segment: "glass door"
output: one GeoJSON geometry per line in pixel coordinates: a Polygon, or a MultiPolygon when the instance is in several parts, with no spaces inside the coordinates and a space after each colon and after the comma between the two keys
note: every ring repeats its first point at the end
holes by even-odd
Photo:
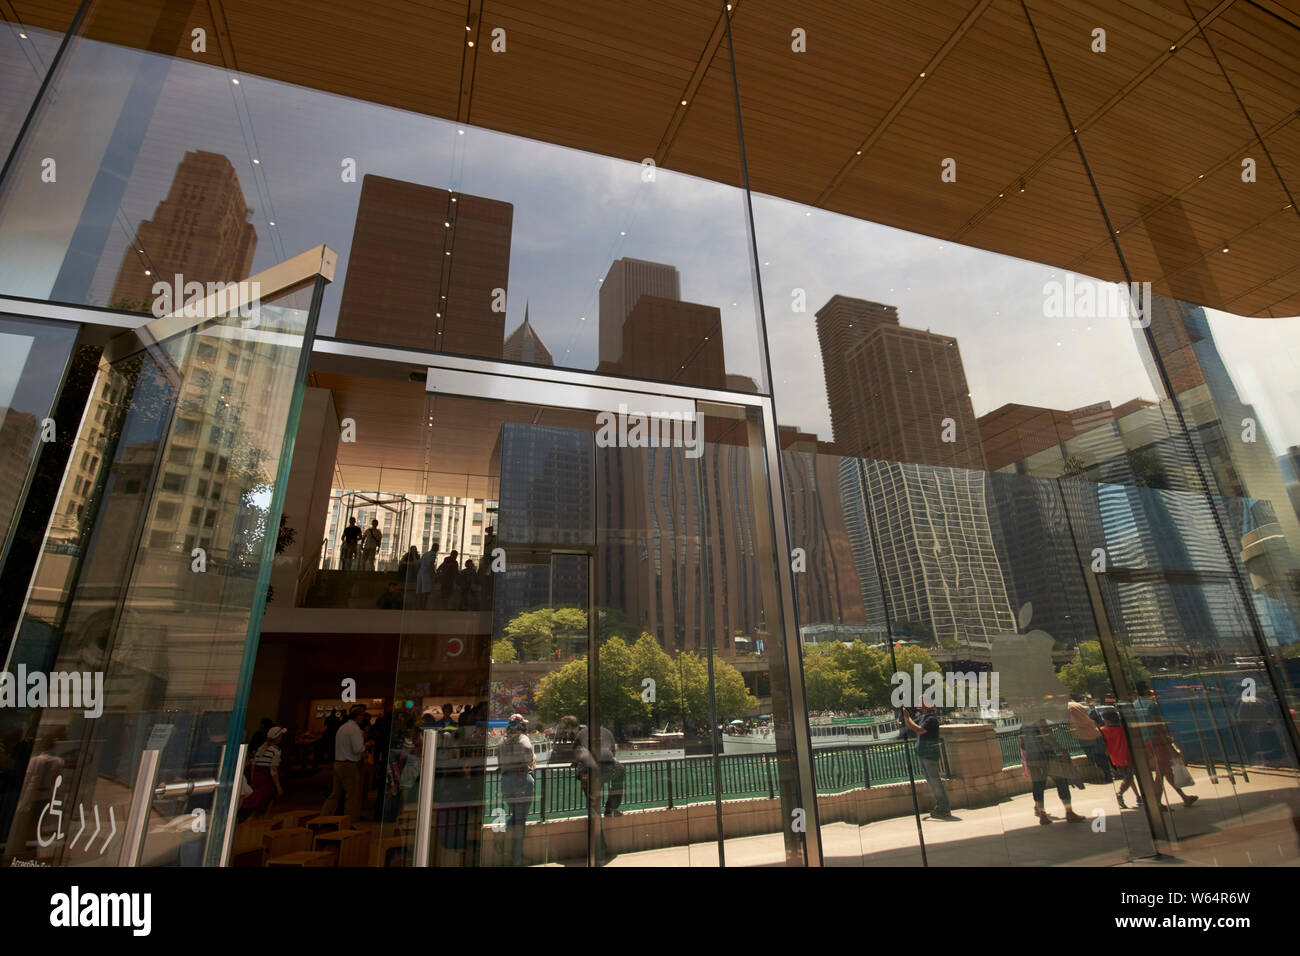
{"type": "Polygon", "coordinates": [[[332,274],[335,253],[322,246],[236,285],[196,294],[176,311],[115,339],[105,350],[77,440],[84,459],[70,464],[5,670],[26,676],[29,688],[22,714],[28,755],[25,781],[3,856],[54,865],[194,865],[216,862],[238,760],[238,748],[226,746],[228,729],[239,726],[268,587],[284,487],[322,291],[332,274]]]}
{"type": "Polygon", "coordinates": [[[793,768],[788,694],[769,658],[783,648],[772,523],[767,504],[761,421],[756,407],[611,388],[605,383],[524,379],[444,368],[430,369],[422,422],[430,469],[413,477],[414,531],[434,524],[419,517],[424,500],[440,513],[465,513],[455,535],[419,536],[395,544],[409,559],[385,586],[403,609],[398,664],[384,758],[383,865],[701,865],[783,863],[804,853],[793,768]]]}

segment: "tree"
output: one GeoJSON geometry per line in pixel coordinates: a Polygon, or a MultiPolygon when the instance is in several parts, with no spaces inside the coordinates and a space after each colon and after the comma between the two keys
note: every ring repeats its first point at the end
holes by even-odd
{"type": "MultiPolygon", "coordinates": [[[[1106,666],[1099,641],[1086,641],[1079,644],[1072,660],[1063,666],[1058,673],[1059,678],[1072,694],[1090,694],[1099,698],[1113,692],[1109,671],[1106,666]]],[[[1131,684],[1141,681],[1149,681],[1151,676],[1149,670],[1139,662],[1134,662],[1123,647],[1117,647],[1122,669],[1131,684]]]]}
{"type": "Polygon", "coordinates": [[[493,642],[491,648],[491,655],[492,661],[499,664],[504,663],[512,663],[518,660],[518,655],[514,644],[509,640],[504,638],[493,642]]]}
{"type": "MultiPolygon", "coordinates": [[[[694,652],[666,653],[651,635],[644,633],[631,646],[620,636],[610,636],[600,647],[598,682],[601,721],[621,736],[626,729],[662,725],[670,721],[708,725],[711,711],[707,660],[694,652]],[[654,690],[653,699],[646,692],[652,686],[654,690]],[[647,686],[647,677],[655,683],[647,686]]],[[[539,715],[547,722],[569,715],[581,716],[587,712],[587,661],[584,655],[541,679],[536,696],[539,715]]],[[[743,676],[732,664],[715,658],[713,691],[718,717],[739,716],[756,711],[759,702],[746,688],[743,676]]]]}

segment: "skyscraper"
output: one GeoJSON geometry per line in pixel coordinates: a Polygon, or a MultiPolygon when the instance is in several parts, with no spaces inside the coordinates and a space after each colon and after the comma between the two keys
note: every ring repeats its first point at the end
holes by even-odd
{"type": "Polygon", "coordinates": [[[815,314],[835,441],[848,456],[966,468],[983,469],[985,464],[957,342],[954,338],[901,326],[895,307],[836,294],[815,314]]]}
{"type": "Polygon", "coordinates": [[[496,358],[502,357],[504,342],[504,297],[508,282],[513,206],[509,203],[367,174],[363,180],[335,335],[341,337],[397,346],[496,358]]]}
{"type": "Polygon", "coordinates": [[[528,306],[526,302],[524,320],[506,339],[503,350],[502,358],[511,361],[550,366],[554,364],[552,354],[530,323],[528,306]]]}
{"type": "Polygon", "coordinates": [[[142,221],[137,228],[134,245],[125,252],[109,303],[125,303],[131,308],[148,310],[154,298],[152,290],[155,281],[173,282],[173,275],[180,274],[185,282],[227,282],[248,278],[257,241],[255,226],[247,221],[252,211],[246,203],[233,164],[223,155],[205,151],[188,151],[177,167],[167,197],[158,205],[152,219],[142,221]]]}
{"type": "Polygon", "coordinates": [[[653,296],[674,301],[680,299],[680,275],[674,266],[625,257],[612,263],[601,286],[599,296],[599,358],[601,362],[618,362],[624,354],[623,334],[624,322],[642,296],[653,296]]]}

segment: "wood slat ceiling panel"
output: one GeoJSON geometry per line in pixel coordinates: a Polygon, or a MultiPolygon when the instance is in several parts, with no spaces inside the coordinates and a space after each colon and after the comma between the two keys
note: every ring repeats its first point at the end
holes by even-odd
{"type": "Polygon", "coordinates": [[[1222,63],[1253,122],[1263,131],[1288,115],[1294,115],[1300,106],[1297,96],[1300,85],[1300,30],[1282,28],[1277,19],[1251,6],[1238,4],[1215,20],[1207,32],[1209,41],[1222,63]]]}
{"type": "Polygon", "coordinates": [[[1080,136],[1090,165],[1100,185],[1103,200],[1116,226],[1133,220],[1164,198],[1188,187],[1225,160],[1239,178],[1239,160],[1252,138],[1251,130],[1202,42],[1196,41],[1181,50],[1080,136]]]}
{"type": "Polygon", "coordinates": [[[417,2],[386,0],[381,13],[375,6],[333,0],[222,0],[239,68],[287,82],[422,113],[455,118],[464,32],[464,4],[443,0],[417,2]]]}
{"type": "Polygon", "coordinates": [[[735,102],[729,58],[724,41],[719,48],[690,104],[663,161],[664,166],[671,169],[689,169],[693,174],[733,186],[743,186],[739,136],[735,115],[735,102]]]}
{"type": "Polygon", "coordinates": [[[1186,31],[1193,23],[1184,10],[1181,16],[1173,15],[1165,8],[1115,5],[1100,11],[1097,4],[1074,0],[1033,0],[1028,4],[1033,21],[1072,118],[1076,124],[1081,123],[1168,49],[1169,45],[1186,31]],[[1092,50],[1094,27],[1106,30],[1106,52],[1097,53],[1092,50]]]}
{"type": "Polygon", "coordinates": [[[674,0],[652,4],[591,4],[578,0],[539,2],[495,2],[483,4],[484,32],[499,25],[506,30],[507,53],[479,52],[470,122],[511,133],[636,161],[654,155],[660,137],[670,121],[720,14],[713,5],[674,0]]]}
{"type": "Polygon", "coordinates": [[[829,209],[943,237],[951,236],[1069,130],[1017,2],[997,0],[958,43],[932,78],[928,77],[901,115],[828,201],[829,209]],[[940,180],[940,162],[949,156],[957,160],[957,182],[945,183],[940,180]]]}
{"type": "Polygon", "coordinates": [[[66,32],[79,6],[78,0],[11,0],[9,6],[15,13],[20,23],[50,31],[66,32]]]}
{"type": "MultiPolygon", "coordinates": [[[[962,241],[984,248],[996,248],[1004,254],[1051,263],[1067,262],[1075,257],[1080,242],[1090,235],[1098,243],[1104,243],[1107,235],[1104,221],[1093,195],[1077,151],[1072,146],[1057,155],[1028,182],[1024,192],[1013,191],[962,237],[962,241]]],[[[1123,277],[1112,249],[1109,259],[1100,256],[1094,261],[1105,273],[1091,273],[1109,281],[1121,281],[1123,277]]]]}
{"type": "Polygon", "coordinates": [[[875,126],[879,123],[968,12],[972,0],[928,3],[925,8],[871,3],[836,6],[806,3],[796,10],[783,0],[745,0],[732,20],[751,186],[759,192],[777,193],[799,202],[812,203],[875,126]],[[794,27],[806,30],[807,52],[795,53],[791,46],[794,27]]]}

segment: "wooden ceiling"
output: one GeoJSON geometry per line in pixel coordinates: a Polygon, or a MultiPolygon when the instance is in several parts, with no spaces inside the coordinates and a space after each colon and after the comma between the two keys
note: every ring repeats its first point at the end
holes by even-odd
{"type": "MultiPolygon", "coordinates": [[[[935,0],[926,1],[732,0],[732,26],[750,185],[758,192],[1112,280],[1152,281],[1157,290],[1243,315],[1300,315],[1300,66],[1300,3],[1295,0],[935,0]],[[940,162],[957,160],[957,182],[940,182],[940,162]],[[1241,160],[1256,159],[1257,183],[1242,183],[1241,160]],[[791,30],[806,30],[807,52],[791,51],[791,30]],[[1107,52],[1092,52],[1092,30],[1106,29],[1107,52]],[[1088,177],[1090,168],[1110,221],[1108,227],[1088,177]]],[[[735,185],[743,183],[731,67],[721,3],[697,0],[594,4],[587,0],[193,0],[96,0],[84,29],[94,38],[165,52],[351,97],[639,162],[650,156],[661,166],[735,185]],[[218,39],[204,55],[190,52],[190,29],[202,26],[218,39]],[[496,27],[506,30],[507,53],[487,52],[496,27]]],[[[65,29],[77,5],[73,0],[0,0],[0,15],[46,29],[65,29]]]]}

